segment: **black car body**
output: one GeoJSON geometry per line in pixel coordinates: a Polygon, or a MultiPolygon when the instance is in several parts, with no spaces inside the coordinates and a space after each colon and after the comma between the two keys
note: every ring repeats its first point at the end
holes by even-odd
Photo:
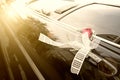
{"type": "MultiPolygon", "coordinates": [[[[53,39],[51,35],[49,35],[50,30],[46,29],[46,26],[51,26],[55,27],[56,32],[58,30],[59,32],[60,27],[64,27],[62,29],[67,28],[69,33],[70,31],[71,33],[72,34],[68,34],[71,38],[72,39],[73,39],[73,35],[72,28],[73,27],[80,29],[84,28],[85,27],[90,27],[95,30],[97,36],[101,37],[110,41],[118,45],[119,46],[120,44],[120,38],[119,34],[120,34],[119,30],[120,30],[119,24],[120,15],[119,17],[120,10],[119,6],[109,4],[95,3],[89,3],[91,4],[83,5],[84,6],[78,5],[76,6],[59,15],[55,16],[56,17],[48,16],[42,14],[35,10],[33,10],[33,15],[31,15],[32,18],[23,19],[19,16],[17,16],[17,22],[16,20],[11,22],[11,18],[7,18],[4,21],[4,17],[1,18],[3,22],[3,31],[1,39],[1,43],[2,53],[7,55],[8,58],[9,56],[10,62],[6,60],[8,60],[5,56],[5,61],[7,68],[5,71],[8,71],[9,78],[5,78],[8,79],[14,80],[12,79],[23,80],[38,80],[42,79],[51,80],[100,80],[119,80],[120,78],[120,48],[110,44],[103,41],[100,42],[99,46],[95,49],[92,50],[92,53],[99,57],[103,60],[102,62],[98,63],[88,56],[85,60],[83,64],[82,68],[79,74],[77,75],[70,72],[70,69],[72,61],[77,51],[70,48],[59,48],[59,47],[47,44],[38,40],[39,34],[40,33],[42,33],[48,36],[53,39]],[[82,12],[82,16],[78,16],[81,14],[82,12]],[[115,67],[115,69],[111,66],[111,65],[115,67]],[[68,26],[71,25],[72,27],[68,26]]],[[[62,35],[62,38],[65,43],[66,41],[66,36],[62,35]]],[[[64,34],[66,30],[60,33],[64,34]]],[[[6,16],[5,13],[4,16],[6,16]]]]}
{"type": "MultiPolygon", "coordinates": [[[[101,41],[100,45],[94,50],[92,51],[97,55],[108,61],[115,66],[118,70],[117,74],[114,76],[119,75],[119,71],[120,51],[120,46],[119,48],[120,41],[120,37],[119,29],[120,31],[119,24],[120,26],[119,22],[120,16],[118,15],[120,12],[120,7],[119,5],[115,5],[103,3],[91,3],[89,4],[85,4],[81,6],[82,5],[77,5],[71,8],[70,7],[64,11],[64,9],[63,7],[54,11],[55,12],[51,12],[51,15],[47,17],[50,18],[54,21],[52,22],[55,23],[54,19],[55,20],[57,20],[66,24],[73,26],[73,27],[68,26],[68,30],[70,28],[72,29],[74,27],[79,29],[83,29],[84,28],[89,27],[95,30],[96,34],[100,37],[106,39],[111,42],[116,44],[117,46],[110,44],[109,42],[107,43],[103,41],[101,41]],[[113,27],[114,25],[114,29],[113,27]]],[[[109,71],[110,70],[108,70],[110,66],[106,68],[103,67],[104,66],[100,66],[97,68],[102,67],[102,69],[100,70],[98,68],[98,72],[100,71],[100,73],[106,76],[110,76],[109,71]],[[106,72],[107,71],[109,72],[106,72]]],[[[95,73],[95,71],[94,70],[93,73],[94,74],[88,74],[92,72],[86,72],[90,70],[88,69],[85,71],[83,71],[84,73],[82,75],[83,79],[87,80],[88,79],[85,75],[97,77],[94,75],[99,73],[95,73]]],[[[58,27],[62,26],[58,24],[54,25],[47,23],[47,26],[55,26],[54,28],[58,26],[58,27]]],[[[66,61],[68,61],[67,58],[68,57],[65,57],[66,61]]],[[[64,35],[60,37],[63,37],[64,39],[64,35]]],[[[90,62],[94,64],[96,63],[92,62],[90,62]]],[[[116,77],[114,78],[113,76],[114,80],[116,77]]],[[[117,77],[118,79],[120,78],[118,77],[117,77]]],[[[38,12],[37,10],[36,13],[38,12]]],[[[40,14],[42,13],[37,13],[40,14]]],[[[106,64],[101,64],[104,65],[106,64]]],[[[59,33],[59,30],[58,31],[59,33]]],[[[64,31],[63,32],[64,34],[64,31]]],[[[61,54],[62,56],[62,53],[61,54]]],[[[82,70],[81,72],[82,73],[82,70]]]]}

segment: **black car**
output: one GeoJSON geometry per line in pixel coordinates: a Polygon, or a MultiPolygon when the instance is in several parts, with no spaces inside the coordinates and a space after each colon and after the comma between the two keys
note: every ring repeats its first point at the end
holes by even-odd
{"type": "MultiPolygon", "coordinates": [[[[67,12],[61,14],[57,19],[53,18],[57,20],[50,19],[46,16],[35,11],[34,12],[35,15],[30,15],[33,16],[26,19],[22,19],[19,15],[17,16],[15,22],[13,19],[13,21],[3,13],[1,19],[1,26],[5,26],[1,28],[2,33],[0,38],[1,50],[2,56],[4,56],[4,62],[3,62],[6,67],[4,67],[5,71],[4,75],[7,74],[6,76],[1,77],[1,79],[9,80],[40,80],[44,79],[49,80],[98,80],[119,80],[120,78],[120,72],[119,70],[120,66],[119,61],[120,63],[120,50],[119,43],[120,45],[119,28],[119,6],[107,4],[92,3],[84,6],[79,6],[79,5],[71,9],[67,10],[67,12]],[[49,29],[46,27],[53,26],[53,28],[57,28],[56,31],[59,35],[59,33],[63,34],[67,32],[68,32],[69,37],[72,41],[74,37],[73,34],[79,33],[72,29],[73,27],[77,28],[82,29],[81,25],[87,27],[87,25],[95,30],[97,36],[108,40],[116,45],[112,45],[103,41],[100,42],[99,46],[95,49],[94,49],[90,52],[94,54],[99,58],[103,60],[102,61],[98,63],[90,56],[87,57],[84,62],[81,70],[79,74],[77,75],[70,72],[71,63],[72,63],[74,57],[77,52],[78,51],[71,48],[62,48],[55,46],[47,44],[38,40],[40,32],[54,40],[58,40],[52,35],[55,35],[50,33],[49,29]],[[61,28],[59,27],[63,27],[63,32],[59,32],[61,28]],[[100,6],[99,11],[95,6],[100,6]],[[80,18],[80,13],[84,13],[83,14],[80,18]],[[84,15],[85,13],[90,15],[84,15]],[[91,12],[89,11],[95,11],[93,12],[89,13],[91,12]],[[69,26],[72,25],[72,27],[69,26]],[[89,9],[91,10],[86,10],[89,9]],[[116,11],[111,11],[114,10],[116,11]],[[96,14],[98,13],[99,15],[96,14]],[[55,21],[58,20],[60,21],[55,21]],[[112,27],[114,26],[115,28],[112,27]]],[[[62,35],[62,41],[66,43],[66,36],[62,35]]]]}

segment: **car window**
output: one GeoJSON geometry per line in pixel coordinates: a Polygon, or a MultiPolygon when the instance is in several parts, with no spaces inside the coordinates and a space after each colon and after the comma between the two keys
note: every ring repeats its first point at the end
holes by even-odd
{"type": "Polygon", "coordinates": [[[59,21],[61,21],[65,23],[69,24],[78,28],[81,29],[85,27],[90,27],[94,29],[97,34],[104,34],[104,38],[109,39],[105,37],[105,33],[107,37],[108,35],[113,37],[114,38],[118,38],[114,36],[119,36],[120,34],[119,29],[120,31],[120,14],[119,16],[120,12],[120,8],[111,6],[102,5],[94,4],[95,5],[90,5],[83,8],[81,8],[66,16],[59,21]]]}

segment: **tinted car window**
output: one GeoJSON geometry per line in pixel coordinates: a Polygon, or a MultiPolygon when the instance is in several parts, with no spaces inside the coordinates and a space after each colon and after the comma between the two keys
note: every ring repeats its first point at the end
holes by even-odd
{"type": "Polygon", "coordinates": [[[111,6],[103,5],[93,4],[95,5],[86,6],[88,7],[81,8],[77,10],[72,13],[61,19],[61,21],[76,27],[80,28],[80,29],[84,27],[89,27],[93,28],[96,32],[96,33],[101,34],[107,34],[120,35],[120,31],[119,33],[120,27],[119,28],[120,24],[120,21],[119,23],[120,19],[120,8],[111,6]]]}

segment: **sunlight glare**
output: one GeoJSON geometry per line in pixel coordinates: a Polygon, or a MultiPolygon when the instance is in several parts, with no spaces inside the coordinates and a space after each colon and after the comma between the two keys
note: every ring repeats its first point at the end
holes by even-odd
{"type": "Polygon", "coordinates": [[[18,0],[14,1],[11,5],[12,9],[13,7],[13,12],[15,12],[21,16],[22,18],[26,18],[28,13],[28,8],[26,6],[26,1],[24,0],[18,0]]]}

